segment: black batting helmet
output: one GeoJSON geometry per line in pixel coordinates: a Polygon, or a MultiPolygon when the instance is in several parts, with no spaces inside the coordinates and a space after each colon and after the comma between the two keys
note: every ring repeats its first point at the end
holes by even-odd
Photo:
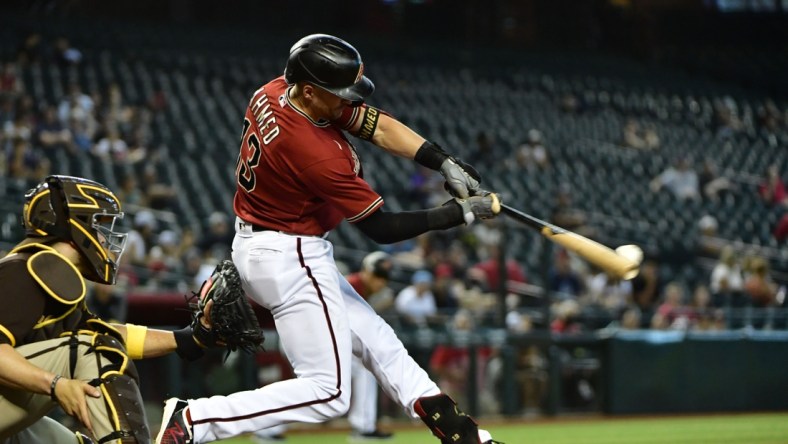
{"type": "Polygon", "coordinates": [[[127,234],[115,231],[116,220],[124,218],[119,201],[112,191],[100,183],[85,179],[71,176],[54,175],[48,177],[36,187],[27,192],[23,213],[23,223],[28,237],[37,237],[72,242],[89,265],[84,277],[99,283],[114,284],[119,261],[125,246],[127,234]]]}
{"type": "Polygon", "coordinates": [[[359,105],[369,96],[373,93],[375,88],[373,82],[363,75],[364,65],[358,52],[353,46],[339,38],[324,34],[314,34],[304,37],[292,46],[285,70],[285,79],[288,84],[294,84],[301,81],[309,82],[351,102],[355,105],[359,105]]]}

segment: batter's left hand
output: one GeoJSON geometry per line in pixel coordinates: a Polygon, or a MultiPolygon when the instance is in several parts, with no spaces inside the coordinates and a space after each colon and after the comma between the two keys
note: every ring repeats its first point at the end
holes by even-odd
{"type": "Polygon", "coordinates": [[[479,189],[481,178],[479,174],[474,168],[458,159],[449,157],[442,163],[439,171],[446,180],[446,186],[447,190],[452,196],[464,199],[476,194],[479,189]]]}

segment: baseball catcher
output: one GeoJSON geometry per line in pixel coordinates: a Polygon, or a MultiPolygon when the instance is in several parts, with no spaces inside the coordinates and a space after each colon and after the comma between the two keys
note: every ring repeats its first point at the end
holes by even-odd
{"type": "MultiPolygon", "coordinates": [[[[206,306],[196,324],[177,331],[155,330],[132,324],[109,324],[89,311],[85,303],[86,279],[103,284],[114,284],[120,259],[124,250],[127,234],[117,231],[116,222],[123,218],[120,202],[111,190],[97,182],[71,176],[50,176],[27,194],[22,216],[27,237],[0,261],[0,304],[3,308],[0,312],[0,443],[150,443],[150,434],[138,385],[138,376],[133,360],[159,356],[175,351],[189,360],[202,355],[203,348],[194,335],[194,327],[210,334],[210,307],[206,306]],[[70,430],[45,415],[58,405],[82,424],[84,434],[70,430]]],[[[210,287],[208,293],[216,292],[210,287]]]]}

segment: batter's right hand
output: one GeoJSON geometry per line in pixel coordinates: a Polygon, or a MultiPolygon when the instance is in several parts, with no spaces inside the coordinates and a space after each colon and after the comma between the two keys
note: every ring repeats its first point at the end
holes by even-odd
{"type": "Polygon", "coordinates": [[[474,169],[460,160],[449,157],[441,164],[439,171],[446,181],[447,190],[452,196],[465,199],[478,193],[481,179],[478,172],[474,169]]]}
{"type": "Polygon", "coordinates": [[[61,378],[55,386],[55,396],[62,409],[68,414],[76,418],[93,434],[87,403],[86,396],[97,398],[101,396],[100,391],[96,388],[83,381],[74,379],[61,378]]]}
{"type": "Polygon", "coordinates": [[[477,195],[472,196],[466,199],[455,198],[455,202],[462,208],[464,218],[466,225],[470,225],[476,218],[483,219],[489,219],[498,215],[501,210],[500,199],[495,193],[479,190],[477,195]]]}

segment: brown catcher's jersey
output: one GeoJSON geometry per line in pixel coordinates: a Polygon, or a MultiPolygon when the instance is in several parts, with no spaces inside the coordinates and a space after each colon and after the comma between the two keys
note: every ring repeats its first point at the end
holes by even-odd
{"type": "Polygon", "coordinates": [[[288,86],[282,76],[268,83],[255,92],[245,113],[242,141],[236,170],[237,190],[234,199],[234,212],[245,222],[285,232],[306,235],[321,235],[337,226],[344,219],[355,222],[363,219],[382,205],[383,200],[364,179],[360,163],[354,147],[342,131],[353,126],[364,109],[348,107],[338,121],[314,121],[291,104],[288,95],[288,86]]]}

